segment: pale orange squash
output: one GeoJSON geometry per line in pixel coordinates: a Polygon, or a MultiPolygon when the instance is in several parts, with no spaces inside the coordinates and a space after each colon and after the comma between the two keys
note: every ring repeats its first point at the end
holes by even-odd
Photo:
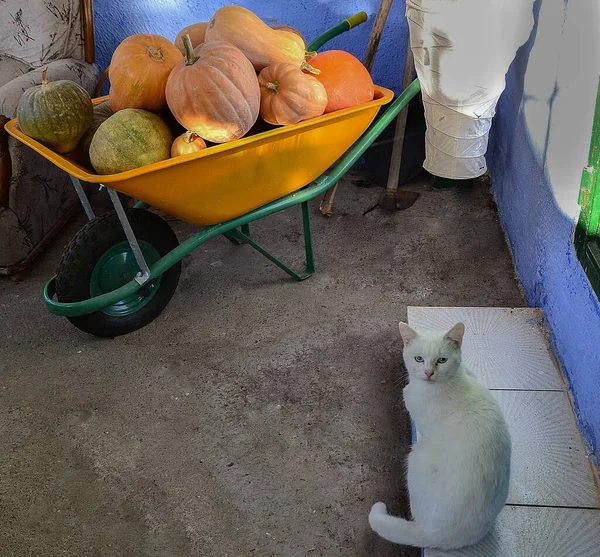
{"type": "Polygon", "coordinates": [[[205,41],[205,35],[208,22],[200,22],[188,26],[182,29],[177,35],[174,43],[183,55],[185,52],[182,37],[189,34],[194,49],[205,41]]]}
{"type": "Polygon", "coordinates": [[[116,112],[125,108],[138,108],[156,112],[166,107],[165,88],[168,77],[174,66],[182,59],[182,55],[174,45],[164,37],[148,34],[138,34],[129,37],[122,41],[113,54],[109,69],[110,88],[109,95],[109,102],[112,110],[116,112]]]}
{"type": "Polygon", "coordinates": [[[205,42],[193,50],[188,35],[183,37],[187,56],[173,70],[166,84],[166,96],[169,108],[178,122],[188,130],[194,132],[204,139],[214,143],[223,143],[237,139],[246,134],[257,120],[260,106],[260,89],[257,76],[252,65],[240,49],[229,43],[218,41],[205,42]]]}
{"type": "Polygon", "coordinates": [[[322,115],[327,105],[327,94],[325,88],[316,77],[305,73],[299,68],[292,64],[286,63],[279,63],[264,68],[259,75],[259,84],[261,88],[261,104],[260,115],[266,122],[277,125],[287,125],[295,123],[322,115]]]}
{"type": "Polygon", "coordinates": [[[260,71],[267,66],[281,62],[287,62],[310,71],[314,69],[305,61],[314,56],[314,53],[307,53],[305,44],[303,39],[295,33],[288,31],[279,31],[270,27],[251,11],[240,6],[228,5],[217,10],[209,22],[205,37],[206,41],[218,40],[228,42],[239,48],[252,63],[256,71],[260,71]]]}
{"type": "Polygon", "coordinates": [[[301,37],[305,45],[307,44],[304,35],[297,29],[291,26],[287,25],[271,25],[271,28],[278,31],[290,32],[301,37]]]}
{"type": "Polygon", "coordinates": [[[173,157],[195,153],[207,148],[206,142],[198,135],[194,132],[187,131],[175,139],[171,147],[171,157],[173,157]]]}

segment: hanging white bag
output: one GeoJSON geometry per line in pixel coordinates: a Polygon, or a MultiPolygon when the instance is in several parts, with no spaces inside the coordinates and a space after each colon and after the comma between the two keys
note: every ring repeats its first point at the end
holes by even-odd
{"type": "Polygon", "coordinates": [[[487,171],[485,157],[492,120],[498,100],[505,87],[505,76],[518,48],[526,42],[533,27],[533,0],[406,0],[406,16],[409,24],[410,42],[423,95],[427,128],[425,169],[435,176],[453,179],[465,179],[479,177],[487,171]]]}

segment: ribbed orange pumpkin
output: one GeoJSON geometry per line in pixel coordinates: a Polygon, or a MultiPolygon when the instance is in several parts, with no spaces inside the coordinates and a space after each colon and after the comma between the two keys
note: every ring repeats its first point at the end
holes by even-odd
{"type": "Polygon", "coordinates": [[[373,100],[374,94],[374,84],[368,71],[362,63],[350,53],[339,50],[332,50],[319,53],[310,64],[321,71],[316,77],[324,86],[327,92],[328,102],[325,113],[343,109],[362,104],[373,100]]]}
{"type": "Polygon", "coordinates": [[[182,54],[185,54],[185,50],[182,39],[184,35],[189,35],[194,49],[205,41],[205,35],[208,24],[208,22],[199,22],[186,27],[179,32],[175,40],[175,46],[179,49],[182,54]]]}
{"type": "Polygon", "coordinates": [[[307,53],[303,38],[288,30],[282,31],[275,30],[263,22],[259,17],[249,10],[240,6],[228,5],[217,10],[210,21],[206,32],[205,41],[215,40],[228,42],[239,48],[252,63],[257,72],[269,65],[281,62],[288,62],[311,71],[312,67],[305,62],[312,57],[315,53],[307,53]]]}
{"type": "Polygon", "coordinates": [[[189,35],[183,38],[186,51],[186,58],[176,65],[168,79],[166,89],[166,97],[170,110],[181,125],[208,141],[215,143],[223,143],[240,138],[249,131],[258,118],[260,103],[260,89],[255,71],[250,62],[239,49],[229,43],[218,41],[209,41],[192,50],[189,35]]]}
{"type": "Polygon", "coordinates": [[[286,63],[279,63],[267,67],[261,71],[258,78],[261,89],[261,104],[260,115],[266,122],[277,125],[287,125],[295,123],[322,115],[327,105],[327,94],[324,86],[313,76],[305,73],[299,68],[292,64],[286,63]]]}
{"type": "Polygon", "coordinates": [[[112,57],[109,69],[110,88],[109,95],[109,103],[114,112],[127,108],[138,108],[156,112],[166,107],[165,88],[167,80],[172,69],[182,58],[181,52],[169,41],[165,38],[157,35],[145,34],[138,34],[126,38],[116,49],[112,57]]]}
{"type": "Polygon", "coordinates": [[[171,147],[171,157],[173,157],[195,153],[207,148],[206,142],[194,132],[187,131],[175,139],[171,147]]]}

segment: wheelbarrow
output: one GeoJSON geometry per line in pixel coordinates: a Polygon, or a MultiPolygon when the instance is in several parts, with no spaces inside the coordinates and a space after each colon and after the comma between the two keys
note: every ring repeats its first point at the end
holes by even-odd
{"type": "MultiPolygon", "coordinates": [[[[376,86],[373,101],[296,124],[278,128],[200,151],[113,175],[96,175],[65,156],[59,155],[22,133],[15,118],[5,125],[7,132],[69,174],[89,221],[66,246],[56,274],[45,285],[43,297],[48,310],[55,315],[66,317],[78,328],[93,335],[112,338],[142,328],[158,316],[169,302],[177,287],[183,258],[211,238],[222,234],[235,244],[248,244],[296,280],[305,280],[315,271],[308,201],[328,190],[347,172],[387,126],[420,90],[416,79],[371,127],[381,106],[392,101],[393,91],[376,86]],[[295,271],[254,241],[248,224],[295,205],[301,205],[306,258],[306,269],[295,271]],[[81,182],[96,184],[106,189],[115,209],[96,217],[81,182]],[[180,244],[171,227],[155,213],[148,211],[151,206],[202,228],[180,244]],[[139,200],[132,209],[124,208],[118,192],[139,200]]],[[[307,46],[310,51],[317,50],[330,39],[365,21],[367,15],[362,11],[325,32],[307,46]]],[[[106,99],[93,99],[96,104],[106,99]]]]}

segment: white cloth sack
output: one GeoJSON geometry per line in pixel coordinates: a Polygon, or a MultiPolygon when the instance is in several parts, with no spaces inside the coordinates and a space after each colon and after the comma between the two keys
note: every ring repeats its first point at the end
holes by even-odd
{"type": "Polygon", "coordinates": [[[533,27],[533,0],[406,0],[406,16],[409,24],[410,42],[421,87],[427,124],[425,169],[434,175],[454,179],[465,179],[479,177],[487,171],[485,159],[489,132],[497,101],[505,86],[505,75],[520,46],[526,42],[533,27]]]}

